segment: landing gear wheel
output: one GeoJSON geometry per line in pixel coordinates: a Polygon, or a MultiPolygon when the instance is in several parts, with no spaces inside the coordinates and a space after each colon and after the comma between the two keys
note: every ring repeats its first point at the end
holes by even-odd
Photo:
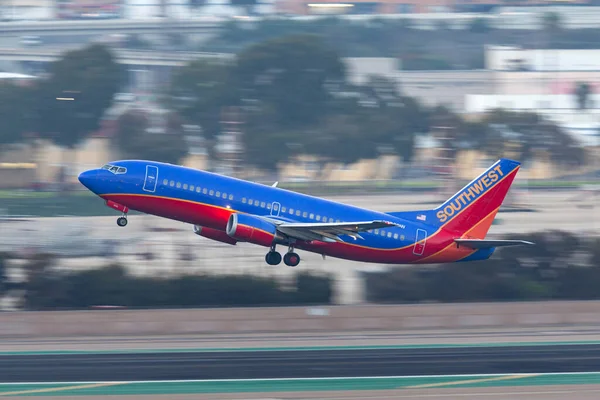
{"type": "Polygon", "coordinates": [[[298,254],[293,252],[288,252],[284,257],[284,263],[289,266],[294,267],[298,265],[300,261],[300,258],[298,254]]]}
{"type": "Polygon", "coordinates": [[[121,227],[125,227],[126,226],[128,222],[126,217],[119,217],[117,220],[117,225],[121,227]]]}
{"type": "Polygon", "coordinates": [[[282,258],[281,254],[275,251],[271,251],[266,254],[266,255],[265,259],[268,265],[277,265],[281,262],[282,258]]]}

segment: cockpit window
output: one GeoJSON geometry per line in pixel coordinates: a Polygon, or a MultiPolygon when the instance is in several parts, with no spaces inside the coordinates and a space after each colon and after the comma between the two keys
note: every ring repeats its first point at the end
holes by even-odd
{"type": "Polygon", "coordinates": [[[123,167],[116,166],[109,164],[105,164],[101,169],[110,171],[111,172],[115,174],[124,174],[127,172],[127,168],[123,167]]]}

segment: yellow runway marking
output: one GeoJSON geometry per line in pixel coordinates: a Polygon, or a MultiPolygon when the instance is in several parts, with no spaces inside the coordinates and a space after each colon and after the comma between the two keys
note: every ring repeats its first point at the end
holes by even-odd
{"type": "Polygon", "coordinates": [[[444,382],[430,384],[426,384],[411,386],[403,387],[406,389],[427,388],[451,386],[455,385],[470,384],[484,382],[498,381],[505,380],[511,380],[539,376],[539,374],[526,374],[524,375],[513,375],[488,378],[475,379],[444,382]]]}
{"type": "Polygon", "coordinates": [[[82,385],[68,386],[47,388],[27,390],[20,391],[4,392],[0,392],[0,396],[9,396],[27,394],[43,393],[64,391],[94,388],[112,386],[126,384],[129,382],[104,382],[102,383],[88,384],[82,385]]]}

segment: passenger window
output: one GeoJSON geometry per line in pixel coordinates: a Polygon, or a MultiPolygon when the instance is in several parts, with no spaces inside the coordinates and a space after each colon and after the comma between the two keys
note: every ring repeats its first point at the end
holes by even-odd
{"type": "Polygon", "coordinates": [[[247,199],[245,197],[242,199],[242,203],[245,203],[243,204],[247,203],[247,199]]]}
{"type": "Polygon", "coordinates": [[[265,208],[266,204],[265,202],[261,202],[261,208],[265,208]]]}
{"type": "Polygon", "coordinates": [[[208,191],[207,188],[203,188],[202,191],[203,194],[207,194],[208,191]]]}
{"type": "Polygon", "coordinates": [[[191,190],[189,191],[194,191],[195,190],[195,186],[194,185],[190,185],[189,189],[191,190]]]}
{"type": "Polygon", "coordinates": [[[290,208],[289,210],[289,214],[293,215],[294,213],[294,209],[290,208]]]}
{"type": "Polygon", "coordinates": [[[220,197],[220,191],[217,191],[216,193],[216,197],[220,197]]]}
{"type": "Polygon", "coordinates": [[[229,200],[233,200],[233,196],[231,193],[229,196],[229,200]]]}
{"type": "Polygon", "coordinates": [[[394,239],[398,239],[399,236],[396,232],[394,235],[394,239]]]}
{"type": "Polygon", "coordinates": [[[173,187],[174,187],[175,184],[173,180],[170,181],[170,186],[173,187]]]}
{"type": "Polygon", "coordinates": [[[314,215],[312,212],[309,217],[310,219],[314,219],[314,215]]]}
{"type": "Polygon", "coordinates": [[[210,196],[214,195],[214,190],[210,190],[209,193],[209,195],[212,195],[210,196]]]}
{"type": "Polygon", "coordinates": [[[308,215],[308,213],[307,212],[303,212],[303,216],[305,219],[308,215]]]}
{"type": "Polygon", "coordinates": [[[271,209],[271,203],[268,203],[267,205],[267,209],[271,209]]]}
{"type": "Polygon", "coordinates": [[[377,234],[379,234],[379,229],[375,229],[374,233],[377,234]]]}
{"type": "Polygon", "coordinates": [[[200,187],[196,187],[196,192],[199,193],[201,192],[201,188],[200,187]]]}
{"type": "Polygon", "coordinates": [[[181,183],[179,182],[177,182],[176,186],[177,188],[181,188],[181,183]]]}
{"type": "Polygon", "coordinates": [[[403,236],[402,234],[400,237],[400,240],[404,240],[405,238],[404,234],[403,236]]]}
{"type": "Polygon", "coordinates": [[[300,210],[296,210],[296,216],[300,216],[301,215],[301,211],[300,210]]]}
{"type": "Polygon", "coordinates": [[[281,210],[284,214],[285,213],[287,209],[285,208],[287,207],[282,207],[281,210]]]}
{"type": "Polygon", "coordinates": [[[188,188],[188,184],[184,184],[183,187],[183,189],[187,190],[188,188]]]}
{"type": "Polygon", "coordinates": [[[227,194],[225,193],[223,193],[222,196],[223,199],[227,199],[227,194]]]}
{"type": "Polygon", "coordinates": [[[168,180],[166,179],[163,180],[163,185],[168,185],[168,180]]]}
{"type": "Polygon", "coordinates": [[[317,221],[320,221],[321,220],[321,216],[319,215],[317,215],[316,218],[317,221]]]}
{"type": "Polygon", "coordinates": [[[392,237],[392,233],[390,232],[388,232],[387,235],[388,238],[391,238],[392,237]]]}
{"type": "Polygon", "coordinates": [[[338,223],[342,222],[338,219],[335,221],[338,223]]]}

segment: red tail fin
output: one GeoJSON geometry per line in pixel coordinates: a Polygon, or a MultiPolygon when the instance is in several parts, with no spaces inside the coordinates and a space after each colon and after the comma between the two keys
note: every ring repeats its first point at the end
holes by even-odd
{"type": "Polygon", "coordinates": [[[484,239],[489,230],[495,217],[507,194],[521,165],[518,161],[506,159],[501,159],[440,206],[433,210],[435,214],[434,224],[442,227],[447,230],[455,232],[466,238],[484,239]]]}

